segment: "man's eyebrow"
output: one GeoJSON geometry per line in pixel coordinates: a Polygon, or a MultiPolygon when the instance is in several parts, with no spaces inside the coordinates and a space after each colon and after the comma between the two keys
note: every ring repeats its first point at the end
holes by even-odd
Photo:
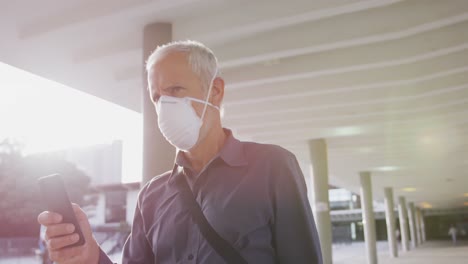
{"type": "Polygon", "coordinates": [[[166,91],[174,88],[178,88],[185,89],[185,87],[178,85],[173,85],[166,87],[162,89],[162,90],[166,91]]]}

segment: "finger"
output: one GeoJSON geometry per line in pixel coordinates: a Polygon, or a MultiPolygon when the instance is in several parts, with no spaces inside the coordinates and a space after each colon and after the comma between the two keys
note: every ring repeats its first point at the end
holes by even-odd
{"type": "Polygon", "coordinates": [[[38,215],[37,220],[39,224],[47,226],[49,225],[56,224],[60,223],[62,220],[62,216],[59,214],[53,212],[45,211],[38,215]]]}
{"type": "Polygon", "coordinates": [[[86,214],[80,207],[80,206],[74,203],[72,203],[72,206],[75,214],[78,221],[81,221],[86,220],[87,223],[88,218],[86,214]]]}
{"type": "MultiPolygon", "coordinates": [[[[93,236],[91,228],[86,213],[77,205],[73,203],[73,208],[79,225],[81,229],[84,236],[85,244],[80,247],[84,249],[77,258],[80,259],[84,257],[86,259],[92,258],[94,260],[91,262],[97,262],[99,258],[99,247],[96,241],[93,236]]],[[[83,263],[81,262],[69,262],[72,263],[83,263]]]]}
{"type": "Polygon", "coordinates": [[[92,231],[86,214],[77,204],[73,204],[73,207],[78,223],[79,224],[84,236],[86,241],[90,241],[90,239],[93,239],[92,231]]]}
{"type": "Polygon", "coordinates": [[[71,234],[75,231],[75,227],[73,224],[67,223],[60,223],[62,224],[51,225],[47,227],[45,234],[46,240],[48,240],[51,238],[62,236],[66,235],[71,234]]]}
{"type": "Polygon", "coordinates": [[[61,249],[67,246],[71,245],[75,243],[79,240],[79,235],[76,233],[72,233],[74,234],[67,235],[60,237],[51,238],[48,240],[47,241],[47,245],[50,250],[56,250],[61,249]]]}
{"type": "Polygon", "coordinates": [[[76,246],[78,247],[73,247],[57,250],[53,250],[49,249],[49,258],[53,261],[59,263],[80,263],[78,262],[73,262],[74,259],[81,256],[82,255],[84,251],[84,247],[82,246],[76,246]]]}

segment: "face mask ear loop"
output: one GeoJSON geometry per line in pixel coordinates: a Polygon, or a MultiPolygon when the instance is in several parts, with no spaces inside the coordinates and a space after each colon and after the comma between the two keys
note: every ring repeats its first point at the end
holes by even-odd
{"type": "Polygon", "coordinates": [[[209,97],[213,86],[214,84],[214,80],[216,79],[218,72],[217,68],[215,72],[215,73],[212,79],[211,80],[210,85],[207,96],[205,102],[204,108],[202,113],[201,120],[203,120],[204,116],[205,115],[208,104],[209,97]]]}

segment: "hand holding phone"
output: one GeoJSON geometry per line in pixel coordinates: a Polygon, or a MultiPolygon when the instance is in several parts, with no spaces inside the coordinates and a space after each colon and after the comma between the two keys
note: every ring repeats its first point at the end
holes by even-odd
{"type": "Polygon", "coordinates": [[[73,244],[66,246],[65,248],[73,247],[82,245],[85,243],[85,239],[79,224],[77,220],[71,203],[68,196],[63,180],[59,174],[51,175],[39,178],[38,182],[40,187],[40,189],[48,211],[60,214],[62,217],[62,223],[66,223],[73,224],[75,228],[74,231],[79,237],[77,242],[73,244]]]}

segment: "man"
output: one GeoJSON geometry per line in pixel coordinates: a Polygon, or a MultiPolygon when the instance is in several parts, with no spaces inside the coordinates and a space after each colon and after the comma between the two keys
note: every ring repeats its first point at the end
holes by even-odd
{"type": "MultiPolygon", "coordinates": [[[[149,91],[158,115],[158,125],[165,138],[178,149],[174,169],[154,178],[141,189],[139,196],[131,233],[124,247],[121,263],[225,263],[226,257],[221,255],[206,238],[192,213],[191,208],[184,199],[182,186],[187,186],[212,228],[223,239],[248,263],[264,264],[271,263],[322,263],[319,241],[309,204],[303,175],[293,154],[277,146],[237,141],[229,130],[222,127],[219,110],[224,96],[224,81],[218,74],[217,60],[212,51],[199,43],[190,41],[172,43],[158,48],[149,58],[147,64],[149,91]]],[[[50,212],[43,212],[38,217],[39,223],[46,226],[49,255],[56,263],[111,263],[92,236],[86,216],[76,205],[75,210],[86,239],[85,245],[71,248],[62,248],[78,241],[73,227],[61,222],[61,216],[50,212]]]]}
{"type": "Polygon", "coordinates": [[[458,233],[456,228],[455,225],[454,226],[453,223],[449,229],[448,234],[451,238],[452,240],[452,244],[455,245],[456,245],[457,241],[457,233],[458,233]]]}

